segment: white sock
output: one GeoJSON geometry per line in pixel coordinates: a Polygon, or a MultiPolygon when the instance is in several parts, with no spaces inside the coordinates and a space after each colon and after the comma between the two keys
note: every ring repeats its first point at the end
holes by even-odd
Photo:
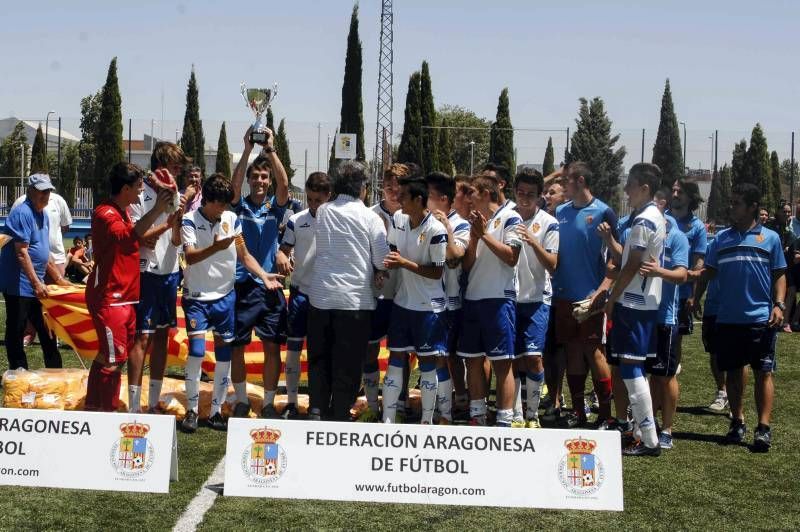
{"type": "Polygon", "coordinates": [[[234,382],[233,385],[235,392],[237,401],[245,404],[249,404],[249,398],[247,394],[246,381],[243,381],[238,383],[234,382]]]}
{"type": "Polygon", "coordinates": [[[264,405],[274,405],[275,398],[276,394],[276,390],[265,390],[264,405]]]}
{"type": "Polygon", "coordinates": [[[511,422],[512,422],[514,413],[513,409],[498,409],[496,415],[496,426],[510,426],[511,422]]]}
{"type": "Polygon", "coordinates": [[[442,381],[440,376],[437,388],[437,407],[441,417],[449,421],[452,421],[452,398],[453,382],[451,378],[442,381]]]}
{"type": "Polygon", "coordinates": [[[379,406],[378,402],[379,392],[379,385],[380,375],[379,371],[373,371],[375,372],[365,373],[363,379],[366,397],[369,409],[375,413],[379,412],[379,406]]]}
{"type": "Polygon", "coordinates": [[[513,412],[512,416],[514,420],[522,420],[523,418],[522,406],[521,383],[521,379],[519,376],[515,376],[514,380],[515,386],[515,398],[513,408],[513,412]]]}
{"type": "Polygon", "coordinates": [[[648,447],[652,448],[658,446],[658,441],[653,414],[652,401],[649,386],[646,379],[643,376],[632,379],[623,379],[628,392],[630,405],[637,428],[642,432],[642,442],[648,447]]]}
{"type": "Polygon", "coordinates": [[[210,415],[212,416],[221,412],[221,408],[227,396],[229,380],[230,361],[216,361],[212,398],[211,409],[210,415]]]}
{"type": "Polygon", "coordinates": [[[437,375],[435,365],[431,370],[422,372],[420,381],[421,395],[421,424],[431,424],[437,397],[437,375]]]}
{"type": "Polygon", "coordinates": [[[383,391],[383,419],[384,423],[395,423],[399,397],[403,383],[403,367],[394,366],[390,363],[384,376],[383,391]]]}
{"type": "Polygon", "coordinates": [[[482,398],[481,399],[477,399],[469,401],[470,418],[485,418],[487,411],[487,407],[486,398],[482,398]]]}
{"type": "Polygon", "coordinates": [[[185,386],[188,408],[196,413],[198,412],[199,396],[199,384],[201,373],[201,368],[203,357],[199,357],[189,356],[186,363],[185,370],[185,386]]]}
{"type": "Polygon", "coordinates": [[[298,398],[298,389],[300,374],[300,351],[287,351],[285,363],[285,372],[287,395],[287,402],[297,404],[298,398]]]}
{"type": "Polygon", "coordinates": [[[141,386],[133,385],[128,385],[128,411],[132,413],[141,413],[141,386]]]}
{"type": "Polygon", "coordinates": [[[536,376],[539,380],[534,379],[529,374],[526,378],[527,411],[527,419],[531,421],[538,418],[538,411],[540,402],[541,390],[544,378],[544,372],[536,376]]]}
{"type": "Polygon", "coordinates": [[[160,397],[163,381],[158,379],[153,379],[151,378],[149,382],[148,409],[152,409],[157,407],[160,401],[160,397]]]}

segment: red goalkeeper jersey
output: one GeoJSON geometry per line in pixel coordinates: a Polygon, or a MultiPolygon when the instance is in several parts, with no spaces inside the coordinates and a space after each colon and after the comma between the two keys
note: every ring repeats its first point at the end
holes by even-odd
{"type": "Polygon", "coordinates": [[[110,305],[135,304],[139,298],[139,242],[132,223],[127,213],[111,201],[100,203],[94,210],[91,227],[95,261],[95,266],[87,281],[85,296],[88,308],[95,309],[110,305]]]}

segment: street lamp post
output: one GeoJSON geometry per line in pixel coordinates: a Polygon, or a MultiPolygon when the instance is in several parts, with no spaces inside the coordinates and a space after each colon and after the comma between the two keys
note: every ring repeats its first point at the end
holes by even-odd
{"type": "Polygon", "coordinates": [[[474,141],[470,141],[469,146],[470,144],[470,176],[474,175],[474,146],[475,142],[474,141]]]}
{"type": "Polygon", "coordinates": [[[55,113],[54,109],[47,112],[46,118],[45,139],[45,148],[46,156],[49,150],[49,117],[50,115],[55,113]]]}
{"type": "Polygon", "coordinates": [[[710,168],[712,173],[712,177],[713,179],[714,163],[714,137],[713,135],[708,137],[709,140],[710,138],[711,144],[711,161],[710,168]]]}
{"type": "Polygon", "coordinates": [[[686,126],[685,122],[679,122],[679,124],[683,126],[684,137],[683,148],[683,159],[685,170],[686,168],[687,170],[688,166],[686,159],[687,148],[686,143],[687,136],[686,131],[686,126]]]}

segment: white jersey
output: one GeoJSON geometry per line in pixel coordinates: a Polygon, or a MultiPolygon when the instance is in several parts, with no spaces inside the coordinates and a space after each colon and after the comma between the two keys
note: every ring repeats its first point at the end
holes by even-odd
{"type": "MultiPolygon", "coordinates": [[[[49,238],[50,256],[55,264],[62,264],[66,263],[66,253],[63,241],[62,228],[72,224],[72,217],[68,206],[64,198],[52,190],[45,210],[49,221],[49,238]]],[[[12,209],[18,206],[24,202],[27,196],[24,194],[18,197],[12,205],[12,209]]]]}
{"type": "MultiPolygon", "coordinates": [[[[463,272],[461,261],[454,267],[446,267],[444,274],[445,291],[447,300],[447,310],[456,310],[462,308],[461,285],[461,277],[463,272]]],[[[470,236],[470,226],[468,222],[461,217],[453,210],[448,216],[448,220],[451,226],[456,245],[464,249],[468,248],[470,236]]]]}
{"type": "MultiPolygon", "coordinates": [[[[234,287],[237,260],[236,241],[227,248],[217,252],[204,260],[186,267],[184,274],[184,298],[205,301],[214,301],[227,295],[234,287]]],[[[219,222],[213,222],[203,216],[201,208],[182,216],[182,237],[184,246],[188,248],[203,249],[212,245],[217,234],[221,238],[242,235],[241,224],[236,214],[230,211],[224,211],[219,222]]]]}
{"type": "MultiPolygon", "coordinates": [[[[447,239],[447,232],[445,227],[429,213],[416,228],[411,229],[409,216],[399,211],[393,215],[393,225],[389,232],[388,239],[390,249],[396,250],[401,256],[421,266],[444,266],[446,257],[447,239]]],[[[445,293],[442,279],[429,279],[403,268],[397,268],[398,282],[394,303],[407,310],[440,312],[446,310],[445,293]]]]}
{"type": "MultiPolygon", "coordinates": [[[[465,299],[473,301],[485,299],[497,299],[502,298],[515,299],[517,290],[516,267],[510,267],[499,259],[482,240],[477,243],[475,262],[469,272],[468,283],[465,295],[465,299]]],[[[517,213],[505,203],[495,213],[487,222],[487,234],[507,245],[514,247],[520,247],[522,242],[516,230],[516,226],[523,222],[517,213]]]]}
{"type": "MultiPolygon", "coordinates": [[[[140,272],[147,272],[159,275],[167,275],[178,271],[178,247],[172,244],[172,229],[168,229],[158,237],[154,250],[144,246],[140,246],[140,272]]],[[[143,192],[139,196],[139,203],[130,205],[128,209],[129,216],[134,224],[155,206],[157,198],[157,191],[150,186],[145,179],[143,192]]],[[[161,225],[167,222],[168,213],[161,213],[156,219],[153,226],[161,225]]]]}
{"type": "MultiPolygon", "coordinates": [[[[375,288],[375,297],[379,299],[385,299],[390,300],[394,299],[397,290],[399,274],[397,270],[394,271],[388,270],[384,273],[389,276],[383,280],[382,289],[375,288]]],[[[393,215],[385,209],[382,201],[369,208],[381,218],[388,235],[393,225],[393,215]]]]}
{"type": "MultiPolygon", "coordinates": [[[[518,290],[517,303],[525,303],[542,302],[549,305],[552,299],[551,276],[537,257],[532,247],[528,244],[523,242],[517,268],[518,290]]],[[[538,209],[537,213],[531,218],[521,223],[533,233],[535,238],[548,253],[558,253],[559,241],[558,223],[555,218],[542,209],[538,209]]]]}
{"type": "MultiPolygon", "coordinates": [[[[625,242],[622,259],[623,268],[627,261],[631,249],[643,251],[642,261],[656,260],[662,266],[664,261],[664,244],[666,236],[666,223],[661,211],[652,203],[648,203],[638,214],[634,213],[629,219],[628,226],[630,230],[625,242]]],[[[660,304],[662,291],[662,279],[658,277],[643,277],[637,272],[632,280],[624,290],[619,302],[625,307],[638,310],[654,311],[658,310],[660,304]]]]}
{"type": "Polygon", "coordinates": [[[308,208],[291,216],[287,222],[281,245],[293,248],[294,267],[291,277],[291,285],[299,289],[301,293],[307,294],[310,287],[313,264],[316,252],[315,235],[317,221],[308,208]]]}

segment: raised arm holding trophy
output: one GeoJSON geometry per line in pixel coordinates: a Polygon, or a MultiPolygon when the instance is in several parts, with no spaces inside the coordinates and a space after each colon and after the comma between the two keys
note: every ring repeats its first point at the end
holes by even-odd
{"type": "Polygon", "coordinates": [[[241,93],[248,107],[254,112],[256,119],[252,126],[252,131],[250,135],[250,141],[255,144],[265,144],[269,134],[263,118],[264,113],[270,106],[277,95],[278,83],[274,83],[272,88],[247,88],[245,83],[241,83],[241,93]]]}

